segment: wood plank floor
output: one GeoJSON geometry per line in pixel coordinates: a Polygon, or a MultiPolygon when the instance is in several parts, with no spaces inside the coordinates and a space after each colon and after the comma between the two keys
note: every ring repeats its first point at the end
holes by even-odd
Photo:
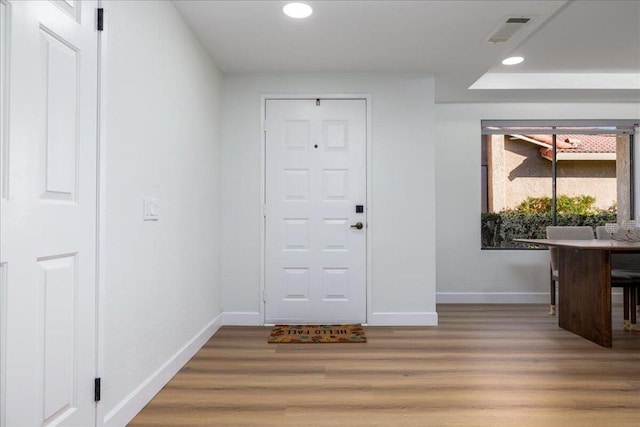
{"type": "MultiPolygon", "coordinates": [[[[524,427],[529,426],[640,426],[640,333],[621,331],[622,318],[614,317],[613,349],[603,348],[558,327],[556,318],[546,314],[547,307],[539,305],[438,305],[439,327],[366,327],[367,344],[266,344],[269,328],[251,327],[223,327],[139,414],[129,425],[133,427],[162,426],[490,426],[524,427]]],[[[622,309],[614,307],[618,315],[622,309]]]]}

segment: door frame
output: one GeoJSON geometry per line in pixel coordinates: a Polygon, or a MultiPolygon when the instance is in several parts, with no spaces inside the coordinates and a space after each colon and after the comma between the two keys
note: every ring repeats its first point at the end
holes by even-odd
{"type": "Polygon", "coordinates": [[[350,94],[341,93],[281,94],[263,94],[260,98],[260,196],[259,204],[260,242],[260,279],[259,294],[260,308],[259,317],[261,326],[265,325],[265,309],[266,301],[265,297],[266,275],[266,224],[265,211],[267,178],[266,173],[266,131],[265,127],[266,113],[266,101],[271,100],[364,100],[366,110],[365,115],[366,119],[365,130],[365,154],[366,210],[366,257],[365,277],[366,321],[371,318],[372,284],[372,267],[371,258],[373,213],[371,173],[372,169],[371,130],[372,126],[371,115],[372,98],[371,94],[354,93],[350,94]]]}
{"type": "MultiPolygon", "coordinates": [[[[8,197],[7,193],[9,128],[8,124],[9,116],[9,90],[10,76],[9,72],[11,24],[11,4],[6,0],[0,0],[0,53],[3,57],[0,63],[0,71],[3,77],[0,77],[0,203],[2,203],[1,198],[8,197]]],[[[7,310],[7,269],[0,259],[0,426],[4,427],[6,423],[6,362],[7,350],[6,346],[7,310]]]]}
{"type": "MultiPolygon", "coordinates": [[[[97,242],[96,255],[96,350],[96,378],[102,378],[105,374],[105,358],[104,353],[106,329],[105,301],[107,293],[106,286],[106,228],[107,216],[106,207],[107,147],[108,139],[106,121],[108,82],[107,76],[108,64],[107,54],[108,42],[108,15],[105,18],[104,30],[97,32],[97,58],[98,62],[97,105],[97,177],[96,181],[97,203],[96,238],[97,242]]],[[[94,427],[104,427],[106,416],[105,407],[100,399],[96,404],[94,427]]],[[[97,0],[97,7],[102,8],[104,15],[108,14],[108,7],[103,0],[97,0]]]]}

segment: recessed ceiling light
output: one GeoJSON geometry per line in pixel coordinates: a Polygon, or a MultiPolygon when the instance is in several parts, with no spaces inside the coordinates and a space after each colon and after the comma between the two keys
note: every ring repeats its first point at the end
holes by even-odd
{"type": "Polygon", "coordinates": [[[298,19],[305,18],[311,15],[313,11],[311,7],[304,3],[288,3],[283,7],[283,11],[287,16],[298,19]]]}
{"type": "Polygon", "coordinates": [[[524,60],[524,58],[520,56],[513,56],[515,57],[510,57],[503,60],[502,63],[502,64],[507,65],[514,65],[522,63],[524,60]]]}

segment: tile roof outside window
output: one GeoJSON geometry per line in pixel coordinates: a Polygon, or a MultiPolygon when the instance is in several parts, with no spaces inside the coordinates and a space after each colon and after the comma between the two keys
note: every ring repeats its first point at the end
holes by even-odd
{"type": "MultiPolygon", "coordinates": [[[[557,141],[560,141],[569,143],[573,142],[574,147],[563,146],[565,144],[558,143],[557,152],[568,153],[616,153],[616,135],[595,135],[579,134],[573,135],[567,134],[557,136],[557,141]]],[[[547,144],[551,147],[551,135],[525,135],[528,137],[547,144]]]]}

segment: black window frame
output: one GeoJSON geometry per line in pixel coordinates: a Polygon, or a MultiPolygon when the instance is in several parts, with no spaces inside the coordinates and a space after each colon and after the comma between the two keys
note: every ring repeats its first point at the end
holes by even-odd
{"type": "MultiPolygon", "coordinates": [[[[481,120],[481,214],[489,213],[488,208],[489,183],[488,176],[488,161],[486,148],[487,136],[515,134],[516,128],[518,134],[527,134],[527,133],[552,135],[552,145],[553,151],[551,168],[552,190],[551,200],[552,204],[552,225],[557,225],[557,161],[556,138],[558,134],[606,134],[625,135],[629,136],[629,190],[630,194],[629,217],[632,221],[635,217],[635,191],[636,187],[634,142],[637,131],[640,126],[640,120],[481,120]]],[[[524,245],[516,247],[498,247],[482,246],[482,232],[479,245],[481,250],[544,250],[548,248],[529,245],[524,245]]]]}

